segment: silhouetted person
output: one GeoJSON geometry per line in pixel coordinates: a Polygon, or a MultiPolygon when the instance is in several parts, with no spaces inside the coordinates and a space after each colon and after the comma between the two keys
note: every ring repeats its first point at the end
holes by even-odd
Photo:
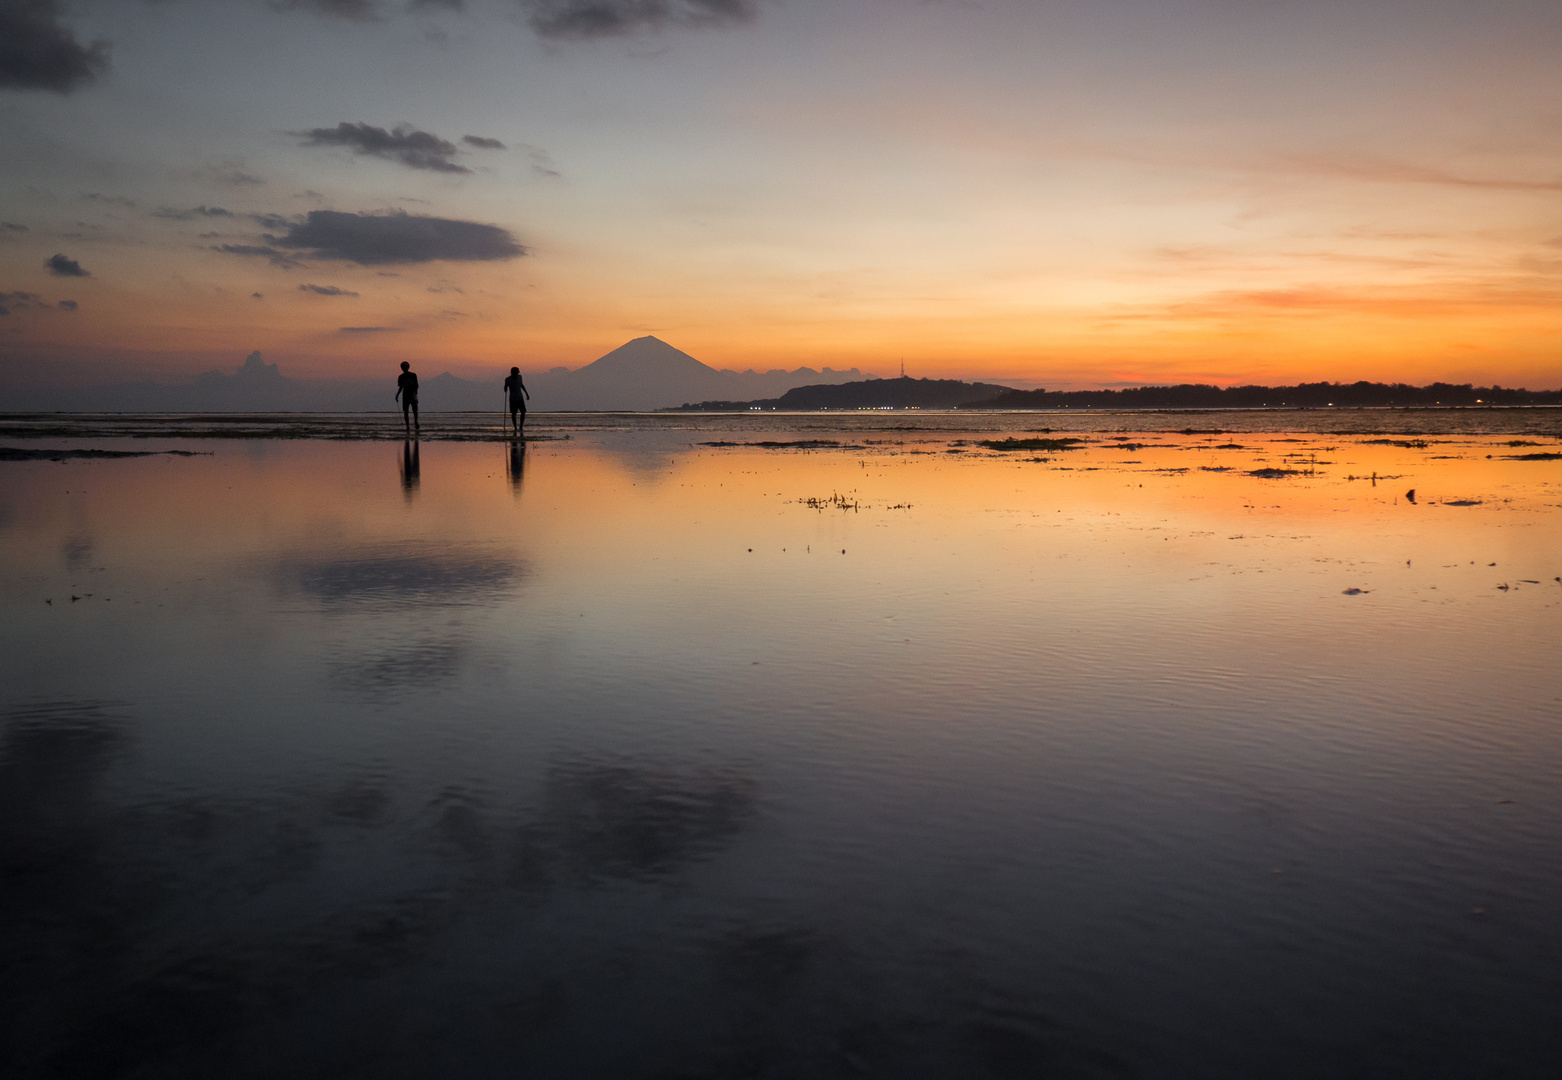
{"type": "Polygon", "coordinates": [[[398,376],[396,397],[400,399],[403,409],[404,425],[407,429],[420,428],[418,414],[418,378],[410,369],[410,362],[401,362],[402,373],[398,376]]]}
{"type": "Polygon", "coordinates": [[[419,486],[420,477],[419,445],[416,440],[404,440],[403,456],[401,466],[401,482],[406,496],[410,499],[419,486]]]}
{"type": "Polygon", "coordinates": [[[521,434],[525,422],[526,402],[529,397],[529,392],[525,387],[518,367],[512,367],[510,375],[505,379],[503,385],[507,395],[512,427],[516,434],[521,434]]]}
{"type": "Polygon", "coordinates": [[[514,439],[509,443],[507,463],[507,474],[515,493],[519,493],[522,484],[525,462],[526,442],[522,439],[514,439]]]}

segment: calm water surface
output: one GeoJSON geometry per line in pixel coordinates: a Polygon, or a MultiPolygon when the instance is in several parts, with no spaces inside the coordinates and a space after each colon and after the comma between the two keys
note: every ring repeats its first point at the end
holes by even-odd
{"type": "Polygon", "coordinates": [[[214,429],[11,425],[0,444],[27,449],[196,450],[199,455],[0,461],[0,1071],[15,1077],[1554,1077],[1562,1065],[1562,446],[1556,416],[1521,410],[1444,422],[1335,414],[1255,418],[552,418],[524,450],[471,420],[432,418],[423,442],[340,440],[384,421],[341,418],[333,439],[213,438],[214,429]],[[995,451],[986,439],[1067,437],[1083,443],[995,451]]]}

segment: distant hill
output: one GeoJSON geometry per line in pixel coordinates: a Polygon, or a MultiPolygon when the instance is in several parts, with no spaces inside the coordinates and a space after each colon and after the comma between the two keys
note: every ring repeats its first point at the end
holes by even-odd
{"type": "Polygon", "coordinates": [[[1360,381],[1352,384],[1320,382],[1277,387],[1252,386],[1222,387],[1200,384],[1185,384],[1109,390],[1081,391],[1012,390],[961,407],[997,410],[1083,408],[1128,409],[1170,409],[1193,408],[1224,409],[1271,408],[1478,406],[1483,405],[1562,405],[1562,391],[1544,391],[1439,383],[1421,387],[1360,381]]]}
{"type": "MultiPolygon", "coordinates": [[[[0,411],[208,412],[345,412],[394,410],[396,365],[388,365],[384,378],[344,380],[293,379],[255,351],[232,374],[213,370],[181,383],[142,382],[81,389],[9,389],[0,394],[0,411]]],[[[764,373],[717,370],[652,336],[635,339],[577,370],[562,368],[524,374],[533,409],[541,411],[598,410],[648,411],[698,398],[776,395],[803,384],[861,379],[860,370],[775,369],[764,373]]],[[[429,411],[503,410],[502,380],[506,372],[499,370],[488,381],[465,380],[447,372],[431,376],[420,370],[420,406],[429,411]]]]}
{"type": "Polygon", "coordinates": [[[832,385],[812,384],[791,389],[777,398],[747,401],[709,400],[680,406],[677,411],[727,411],[745,409],[772,409],[790,411],[845,409],[849,410],[902,408],[951,409],[1011,392],[1010,388],[995,384],[963,382],[959,380],[917,379],[903,376],[898,378],[861,380],[832,385]]]}

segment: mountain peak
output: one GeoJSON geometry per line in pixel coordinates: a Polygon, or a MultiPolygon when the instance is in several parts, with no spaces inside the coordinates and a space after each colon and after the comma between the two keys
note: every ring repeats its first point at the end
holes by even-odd
{"type": "Polygon", "coordinates": [[[647,335],[632,340],[607,353],[578,370],[575,374],[589,378],[656,380],[690,375],[696,373],[713,373],[714,369],[652,335],[647,335]]]}

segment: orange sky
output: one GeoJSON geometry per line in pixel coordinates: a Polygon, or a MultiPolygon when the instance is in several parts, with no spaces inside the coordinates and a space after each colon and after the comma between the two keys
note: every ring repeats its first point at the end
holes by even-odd
{"type": "Polygon", "coordinates": [[[0,89],[0,130],[16,154],[0,179],[0,358],[10,382],[126,381],[232,368],[255,348],[293,377],[378,375],[396,359],[468,375],[582,365],[628,339],[650,332],[717,368],[844,367],[1066,387],[1181,381],[1405,380],[1562,387],[1562,152],[1553,136],[1562,75],[1545,45],[1562,27],[1554,5],[1502,0],[1477,12],[1444,0],[1400,0],[1365,13],[1356,5],[1133,3],[1114,13],[1080,2],[963,7],[890,2],[738,4],[722,19],[608,3],[621,19],[597,35],[486,3],[423,15],[302,3],[293,12],[193,2],[164,8],[88,3],[56,18],[79,42],[110,41],[110,62],[65,84],[0,89]],[[413,253],[374,245],[396,214],[484,230],[477,248],[455,236],[413,253]],[[313,211],[369,231],[368,248],[322,238],[313,211]],[[63,274],[47,264],[57,254],[81,268],[63,274]]]}

